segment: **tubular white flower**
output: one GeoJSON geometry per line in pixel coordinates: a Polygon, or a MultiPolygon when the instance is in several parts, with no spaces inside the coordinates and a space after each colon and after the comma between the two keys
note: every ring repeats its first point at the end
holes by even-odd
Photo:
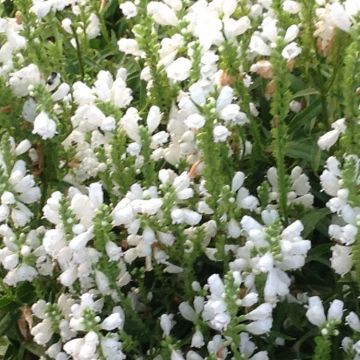
{"type": "MultiPolygon", "coordinates": [[[[285,46],[285,47],[282,52],[282,55],[285,59],[290,60],[295,58],[300,54],[302,50],[295,42],[292,42],[285,46]]],[[[291,34],[292,37],[294,35],[292,34],[291,34]]],[[[289,36],[290,38],[290,34],[289,36]]]]}
{"type": "Polygon", "coordinates": [[[38,67],[34,64],[31,64],[15,72],[10,75],[9,84],[15,96],[22,97],[29,95],[29,85],[35,85],[41,83],[41,75],[38,67]]]}
{"type": "Polygon", "coordinates": [[[295,40],[297,37],[299,33],[299,29],[298,25],[294,25],[296,24],[292,25],[286,30],[286,33],[284,39],[285,42],[289,43],[295,40]]]}
{"type": "Polygon", "coordinates": [[[343,118],[334,122],[331,126],[334,130],[332,130],[321,136],[318,140],[318,146],[323,150],[329,150],[337,141],[340,135],[344,133],[346,129],[345,119],[343,118]]]}
{"type": "Polygon", "coordinates": [[[36,134],[40,135],[44,140],[46,139],[53,138],[55,135],[57,131],[56,130],[56,124],[54,120],[50,119],[48,115],[44,112],[42,112],[35,118],[34,122],[34,126],[33,133],[36,134]]]}
{"type": "Polygon", "coordinates": [[[193,334],[191,342],[191,347],[200,348],[204,346],[205,345],[204,338],[204,337],[201,331],[199,330],[195,330],[197,331],[193,334]]]}
{"type": "Polygon", "coordinates": [[[343,309],[344,305],[343,301],[335,299],[335,300],[332,301],[328,310],[327,319],[328,321],[331,320],[338,322],[340,322],[342,318],[343,314],[343,309]]]}
{"type": "Polygon", "coordinates": [[[161,119],[161,115],[160,108],[157,106],[152,106],[149,110],[148,115],[146,120],[149,133],[152,134],[158,127],[160,123],[161,119]]]}
{"type": "Polygon", "coordinates": [[[101,324],[101,328],[109,331],[113,330],[117,328],[121,328],[123,325],[123,319],[122,319],[120,314],[118,313],[114,313],[105,318],[101,324]]]}
{"type": "Polygon", "coordinates": [[[167,76],[172,80],[175,81],[183,81],[187,79],[190,75],[190,71],[192,64],[191,60],[188,59],[184,57],[179,57],[181,58],[178,58],[169,65],[166,69],[167,76]]]}
{"type": "Polygon", "coordinates": [[[346,323],[354,330],[358,332],[360,332],[360,320],[358,316],[355,312],[350,312],[346,317],[346,323]]]}
{"type": "Polygon", "coordinates": [[[126,18],[129,19],[135,17],[137,14],[137,8],[135,4],[133,2],[129,1],[125,1],[124,3],[120,4],[120,8],[126,18]]]}
{"type": "Polygon", "coordinates": [[[330,5],[330,15],[332,20],[337,27],[346,32],[348,32],[349,31],[351,26],[351,22],[349,14],[347,14],[343,5],[337,2],[336,2],[330,5]]]}
{"type": "Polygon", "coordinates": [[[168,25],[175,26],[177,25],[178,21],[175,11],[164,3],[156,1],[152,1],[148,3],[147,8],[148,13],[153,17],[154,21],[158,23],[160,25],[164,25],[164,26],[168,25]]]}
{"type": "Polygon", "coordinates": [[[308,302],[309,300],[309,307],[306,313],[306,316],[310,322],[314,325],[319,327],[323,326],[326,322],[326,318],[322,302],[318,296],[312,296],[314,297],[309,297],[308,302]]]}
{"type": "Polygon", "coordinates": [[[221,125],[218,125],[214,127],[213,132],[214,141],[217,142],[225,142],[230,134],[230,132],[225,126],[221,125]]]}
{"type": "Polygon", "coordinates": [[[163,331],[163,337],[169,336],[172,328],[175,324],[175,323],[173,320],[173,314],[162,314],[160,318],[160,325],[163,331]]]}
{"type": "Polygon", "coordinates": [[[197,129],[195,130],[202,128],[205,124],[205,119],[202,115],[198,114],[191,114],[184,122],[189,129],[197,129]]]}
{"type": "Polygon", "coordinates": [[[332,252],[332,256],[330,259],[331,263],[331,267],[335,270],[336,273],[342,276],[343,276],[351,271],[353,265],[352,260],[352,258],[351,247],[335,244],[335,245],[331,247],[332,252]]]}

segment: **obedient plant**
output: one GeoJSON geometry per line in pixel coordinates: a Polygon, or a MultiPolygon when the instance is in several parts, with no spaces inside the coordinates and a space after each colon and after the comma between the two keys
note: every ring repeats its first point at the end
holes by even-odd
{"type": "Polygon", "coordinates": [[[1,0],[0,11],[0,357],[5,359],[106,360],[173,360],[360,359],[360,0],[133,0],[1,0]]]}

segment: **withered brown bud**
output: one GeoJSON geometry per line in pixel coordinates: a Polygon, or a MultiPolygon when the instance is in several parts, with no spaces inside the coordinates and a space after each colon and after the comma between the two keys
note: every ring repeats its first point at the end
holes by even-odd
{"type": "Polygon", "coordinates": [[[259,60],[259,61],[251,66],[250,71],[257,74],[261,77],[265,79],[271,79],[273,75],[273,70],[272,65],[269,61],[265,60],[259,60]]]}
{"type": "Polygon", "coordinates": [[[15,12],[15,15],[16,23],[20,25],[21,23],[22,25],[22,14],[19,10],[15,12]]]}
{"type": "Polygon", "coordinates": [[[274,93],[276,89],[276,85],[274,80],[272,80],[267,84],[265,92],[266,96],[270,98],[274,93]]]}
{"type": "Polygon", "coordinates": [[[232,85],[235,81],[235,77],[226,73],[225,71],[221,70],[220,69],[219,82],[219,86],[224,87],[222,86],[232,85]]]}

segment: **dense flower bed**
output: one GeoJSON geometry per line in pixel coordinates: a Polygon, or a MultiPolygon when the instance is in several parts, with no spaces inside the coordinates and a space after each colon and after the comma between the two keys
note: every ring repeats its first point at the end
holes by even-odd
{"type": "Polygon", "coordinates": [[[165,0],[161,1],[75,0],[4,0],[0,2],[0,331],[3,359],[110,360],[132,359],[173,360],[360,359],[360,190],[360,145],[359,116],[360,72],[360,0],[165,0]]]}

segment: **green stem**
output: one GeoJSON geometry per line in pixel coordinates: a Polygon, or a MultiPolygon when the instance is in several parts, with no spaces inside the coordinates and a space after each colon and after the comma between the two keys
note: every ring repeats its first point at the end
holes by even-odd
{"type": "Polygon", "coordinates": [[[281,55],[281,49],[284,47],[282,41],[279,41],[277,48],[273,52],[271,57],[274,73],[275,92],[272,99],[271,106],[271,112],[273,116],[272,125],[272,131],[273,141],[272,146],[276,162],[278,179],[279,207],[281,217],[287,222],[287,195],[289,188],[289,179],[285,167],[285,154],[287,142],[287,126],[285,122],[288,112],[288,108],[291,97],[290,89],[290,82],[287,70],[286,63],[281,55]]]}
{"type": "Polygon", "coordinates": [[[359,127],[358,121],[359,111],[359,98],[356,91],[358,85],[359,77],[358,73],[360,69],[359,63],[360,43],[359,37],[360,35],[360,25],[356,24],[352,30],[353,42],[347,47],[344,60],[344,75],[343,88],[342,88],[344,96],[344,112],[347,122],[347,128],[345,139],[345,153],[359,154],[359,139],[358,141],[359,133],[358,134],[359,127]]]}
{"type": "Polygon", "coordinates": [[[312,360],[330,360],[331,353],[331,349],[332,345],[329,337],[327,336],[320,336],[322,335],[315,337],[315,351],[312,360]]]}
{"type": "Polygon", "coordinates": [[[82,57],[81,49],[79,39],[77,35],[76,30],[72,25],[71,27],[72,31],[76,44],[76,49],[77,57],[79,65],[81,75],[81,79],[84,80],[85,74],[84,65],[82,57]]]}

